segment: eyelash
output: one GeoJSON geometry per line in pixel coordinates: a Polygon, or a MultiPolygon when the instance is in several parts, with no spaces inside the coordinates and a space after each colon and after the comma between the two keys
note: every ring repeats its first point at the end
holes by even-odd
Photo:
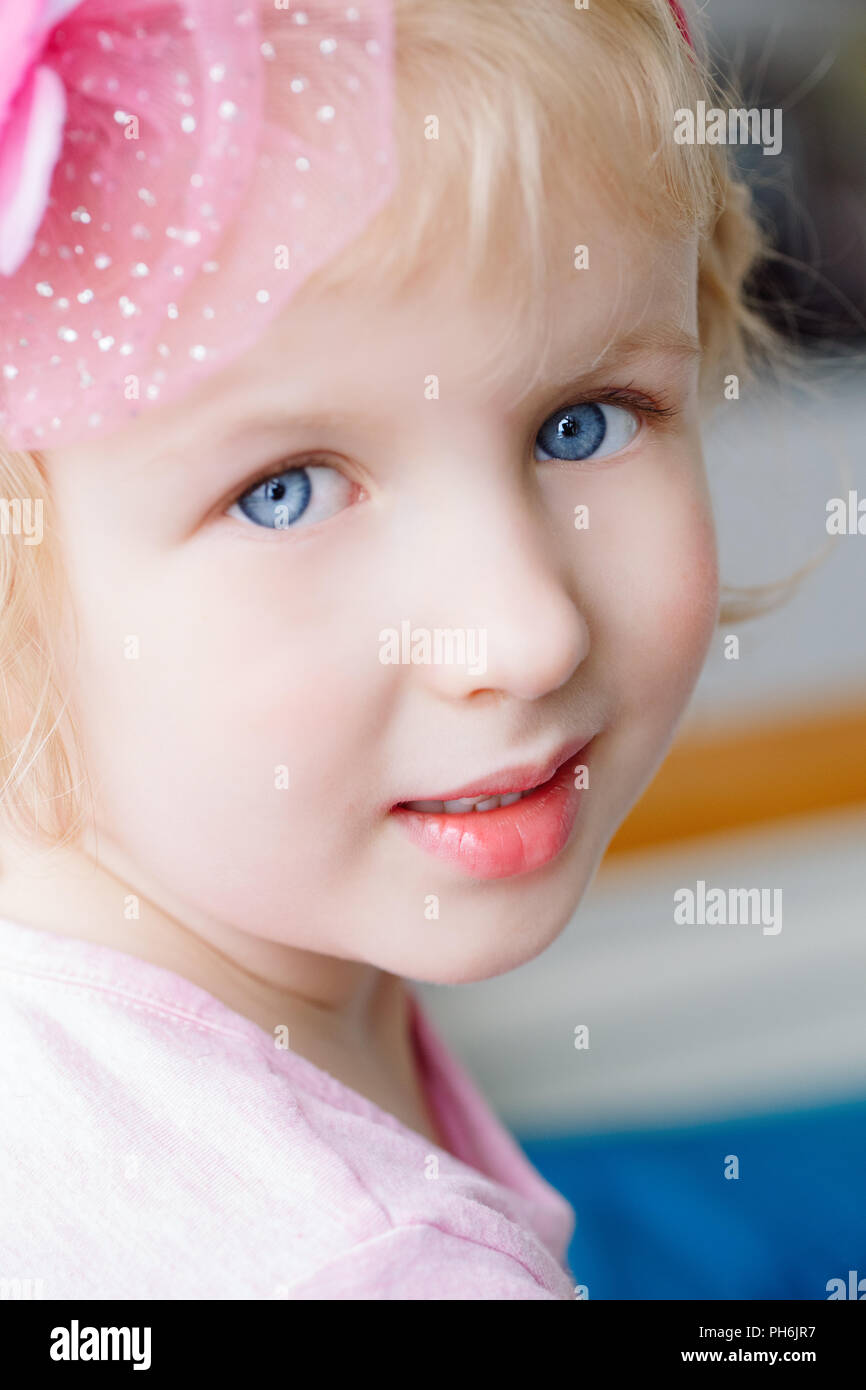
{"type": "Polygon", "coordinates": [[[560,410],[565,411],[571,406],[590,402],[630,408],[640,415],[660,423],[676,418],[679,413],[676,407],[665,403],[662,398],[629,387],[613,388],[603,391],[579,393],[565,404],[555,408],[544,417],[545,420],[560,410]]]}
{"type": "MultiPolygon", "coordinates": [[[[665,403],[663,399],[633,388],[629,386],[573,394],[566,402],[547,411],[534,431],[532,438],[536,437],[545,421],[560,411],[565,412],[569,407],[589,403],[605,404],[630,409],[644,419],[658,425],[674,420],[680,413],[676,407],[665,403]]],[[[312,453],[287,466],[281,466],[281,461],[272,464],[249,480],[221,505],[225,511],[250,492],[281,473],[315,466],[334,467],[333,457],[322,454],[312,453]]]]}

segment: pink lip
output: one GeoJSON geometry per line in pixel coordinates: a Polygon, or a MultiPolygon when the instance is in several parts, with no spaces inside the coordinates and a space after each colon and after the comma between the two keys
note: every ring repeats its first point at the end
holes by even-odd
{"type": "Polygon", "coordinates": [[[474,878],[487,879],[503,878],[529,872],[550,862],[560,853],[569,840],[580,805],[582,790],[574,786],[573,758],[588,748],[588,740],[579,740],[567,745],[545,764],[526,766],[497,774],[450,793],[419,796],[411,800],[453,800],[463,797],[502,795],[532,789],[531,793],[512,805],[485,812],[455,813],[428,813],[409,810],[403,804],[393,808],[391,814],[417,846],[433,856],[455,865],[474,878]]]}
{"type": "Polygon", "coordinates": [[[522,765],[477,780],[458,789],[445,792],[427,792],[407,798],[401,805],[408,801],[432,800],[443,801],[499,795],[506,795],[538,788],[544,783],[567,761],[588,744],[588,739],[575,739],[561,746],[557,752],[543,762],[522,765]]]}

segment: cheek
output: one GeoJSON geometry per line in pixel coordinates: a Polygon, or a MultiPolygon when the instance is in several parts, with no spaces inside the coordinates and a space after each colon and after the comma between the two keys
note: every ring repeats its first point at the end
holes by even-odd
{"type": "Polygon", "coordinates": [[[260,576],[266,557],[250,548],[214,561],[203,554],[200,564],[175,567],[150,582],[110,586],[86,621],[79,686],[90,766],[101,789],[100,810],[119,838],[167,868],[176,859],[207,858],[207,845],[230,844],[256,861],[263,876],[280,857],[273,838],[291,834],[293,843],[307,843],[318,820],[337,830],[332,808],[344,798],[348,769],[376,732],[382,667],[370,661],[370,628],[356,607],[335,601],[335,589],[314,576],[271,555],[272,579],[264,585],[260,576]],[[122,658],[121,634],[135,633],[141,653],[131,661],[122,658]],[[317,605],[311,596],[323,591],[329,598],[317,605]]]}
{"type": "Polygon", "coordinates": [[[702,665],[717,625],[719,590],[715,529],[707,500],[700,490],[670,507],[657,519],[652,539],[647,545],[645,572],[646,580],[641,611],[641,627],[646,636],[648,653],[655,653],[655,665],[664,678],[691,685],[702,665]]]}
{"type": "Polygon", "coordinates": [[[703,468],[699,462],[688,461],[684,466],[648,470],[644,477],[622,478],[604,499],[601,495],[591,516],[600,518],[595,537],[596,575],[604,576],[601,584],[594,576],[592,597],[597,643],[603,662],[617,667],[617,688],[624,703],[646,709],[653,705],[673,710],[685,703],[701,669],[718,620],[718,570],[715,532],[703,468]]]}

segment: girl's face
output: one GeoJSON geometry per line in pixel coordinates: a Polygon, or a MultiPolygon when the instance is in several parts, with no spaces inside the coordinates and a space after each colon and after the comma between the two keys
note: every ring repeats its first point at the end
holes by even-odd
{"type": "Polygon", "coordinates": [[[535,956],[556,937],[580,899],[611,835],[661,759],[696,678],[718,615],[715,545],[697,432],[696,247],[647,241],[618,224],[600,221],[564,232],[561,276],[536,308],[552,334],[542,384],[525,392],[539,365],[528,349],[514,358],[508,382],[479,385],[509,312],[507,281],[500,302],[480,301],[447,277],[388,303],[363,291],[297,299],[246,357],[179,403],[151,410],[114,438],[46,456],[80,642],[65,674],[97,797],[100,852],[123,864],[126,879],[203,936],[263,939],[320,956],[362,961],[414,979],[457,983],[499,974],[535,956]],[[531,790],[535,795],[487,810],[405,809],[407,805],[531,790]],[[573,241],[590,244],[590,269],[572,268],[573,241]]]}

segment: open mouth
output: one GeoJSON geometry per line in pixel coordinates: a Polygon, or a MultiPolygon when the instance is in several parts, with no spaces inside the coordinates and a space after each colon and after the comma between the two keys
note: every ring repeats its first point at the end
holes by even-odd
{"type": "Polygon", "coordinates": [[[473,785],[464,785],[449,796],[409,800],[398,803],[393,809],[431,815],[470,815],[478,813],[487,813],[512,806],[521,801],[530,799],[551,786],[566,766],[587,747],[589,740],[574,740],[545,761],[477,779],[473,785]]]}
{"type": "Polygon", "coordinates": [[[403,801],[391,807],[393,818],[418,848],[461,869],[472,877],[486,879],[509,877],[545,866],[563,850],[569,839],[578,811],[585,782],[574,777],[576,759],[585,764],[592,740],[575,741],[546,763],[498,774],[460,789],[461,795],[403,801]]]}
{"type": "Polygon", "coordinates": [[[537,788],[533,788],[526,791],[478,798],[462,798],[446,801],[423,800],[401,803],[402,808],[412,811],[433,814],[467,814],[477,812],[486,812],[514,804],[522,799],[531,795],[537,788]]]}

